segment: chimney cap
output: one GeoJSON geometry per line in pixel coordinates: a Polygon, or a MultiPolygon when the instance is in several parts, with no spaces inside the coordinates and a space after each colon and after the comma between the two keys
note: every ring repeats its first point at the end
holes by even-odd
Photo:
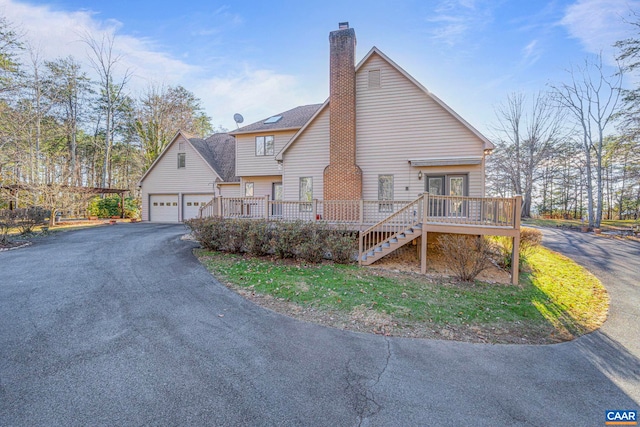
{"type": "Polygon", "coordinates": [[[339,29],[348,29],[349,27],[349,22],[345,21],[346,22],[339,22],[339,29]]]}

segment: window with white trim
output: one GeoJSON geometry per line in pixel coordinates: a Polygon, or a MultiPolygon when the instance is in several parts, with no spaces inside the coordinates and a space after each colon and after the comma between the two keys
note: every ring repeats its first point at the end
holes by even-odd
{"type": "Polygon", "coordinates": [[[245,182],[245,192],[244,196],[247,197],[253,197],[254,195],[254,183],[252,182],[245,182]]]}
{"type": "Polygon", "coordinates": [[[257,136],[255,142],[256,142],[255,151],[255,156],[265,156],[274,155],[274,136],[257,136]]]}
{"type": "Polygon", "coordinates": [[[299,177],[299,200],[302,202],[309,202],[307,203],[300,203],[300,211],[307,212],[311,212],[312,210],[313,187],[313,177],[299,177]]]}
{"type": "Polygon", "coordinates": [[[178,169],[186,168],[186,153],[178,153],[178,160],[177,165],[178,169]]]}

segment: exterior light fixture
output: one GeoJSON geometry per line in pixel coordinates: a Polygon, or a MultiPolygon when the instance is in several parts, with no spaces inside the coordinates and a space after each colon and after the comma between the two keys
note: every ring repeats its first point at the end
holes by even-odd
{"type": "Polygon", "coordinates": [[[423,175],[422,171],[419,171],[418,176],[418,180],[422,180],[423,176],[423,175]]]}

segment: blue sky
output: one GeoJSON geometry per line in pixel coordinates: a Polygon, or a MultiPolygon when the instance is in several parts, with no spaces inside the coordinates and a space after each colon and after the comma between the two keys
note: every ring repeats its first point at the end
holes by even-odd
{"type": "Polygon", "coordinates": [[[79,40],[81,34],[115,33],[117,50],[123,54],[119,72],[129,69],[135,76],[129,86],[134,95],[150,83],[181,84],[199,96],[214,124],[234,129],[233,114],[240,111],[248,124],[298,105],[323,102],[328,94],[328,33],[341,21],[348,21],[356,31],[358,60],[375,45],[488,137],[495,120],[494,107],[510,93],[520,91],[531,94],[568,79],[567,68],[583,61],[587,55],[602,52],[605,62],[612,65],[615,52],[611,46],[616,40],[633,35],[633,27],[624,22],[633,10],[640,11],[640,0],[483,1],[479,0],[357,1],[257,1],[229,2],[191,0],[185,1],[56,0],[40,1],[0,0],[0,13],[20,27],[31,44],[40,50],[47,59],[70,54],[85,63],[86,48],[79,40]]]}

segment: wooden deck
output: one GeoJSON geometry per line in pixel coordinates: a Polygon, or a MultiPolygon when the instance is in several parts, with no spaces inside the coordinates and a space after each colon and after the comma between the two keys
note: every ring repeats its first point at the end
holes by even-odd
{"type": "Polygon", "coordinates": [[[366,265],[374,262],[414,239],[421,236],[421,271],[426,273],[427,233],[432,232],[477,235],[499,235],[513,238],[512,282],[518,283],[518,254],[520,230],[521,196],[508,198],[441,196],[425,193],[415,200],[397,200],[391,201],[369,200],[325,201],[315,199],[309,202],[272,200],[268,197],[246,197],[232,198],[216,197],[200,209],[200,217],[218,216],[223,218],[260,219],[279,221],[314,221],[340,225],[360,231],[359,262],[366,265]]]}

